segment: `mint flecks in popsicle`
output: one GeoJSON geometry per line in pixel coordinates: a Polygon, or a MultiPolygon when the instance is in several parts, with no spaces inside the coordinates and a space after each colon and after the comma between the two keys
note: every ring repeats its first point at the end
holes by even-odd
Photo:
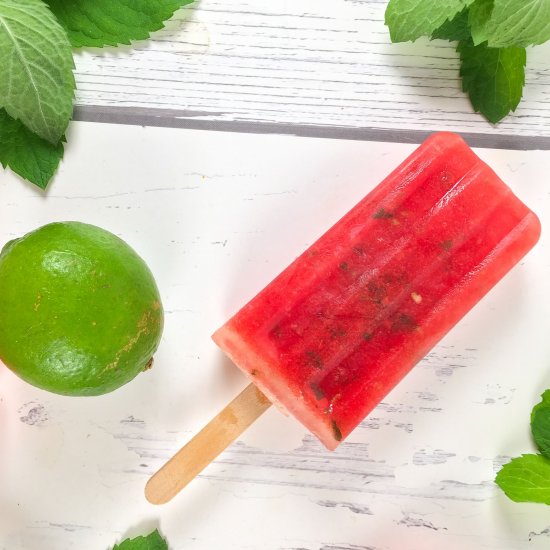
{"type": "Polygon", "coordinates": [[[261,374],[252,380],[271,400],[294,415],[330,449],[334,449],[426,353],[525,255],[538,239],[540,230],[538,219],[456,134],[443,133],[432,136],[387,178],[213,335],[217,344],[247,373],[260,366],[261,374]]]}

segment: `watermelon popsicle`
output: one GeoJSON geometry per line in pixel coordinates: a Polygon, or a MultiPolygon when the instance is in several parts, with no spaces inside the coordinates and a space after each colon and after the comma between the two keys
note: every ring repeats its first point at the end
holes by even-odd
{"type": "Polygon", "coordinates": [[[214,341],[253,382],[149,480],[145,492],[150,503],[166,503],[272,404],[296,417],[331,450],[336,448],[381,400],[480,299],[535,245],[541,232],[537,216],[523,204],[485,163],[455,133],[434,134],[393,172],[214,334],[214,341]]]}
{"type": "Polygon", "coordinates": [[[459,136],[448,133],[434,134],[399,167],[212,336],[215,341],[271,401],[298,419],[330,449],[335,448],[402,378],[535,244],[540,234],[539,221],[486,164],[480,160],[459,136]]]}

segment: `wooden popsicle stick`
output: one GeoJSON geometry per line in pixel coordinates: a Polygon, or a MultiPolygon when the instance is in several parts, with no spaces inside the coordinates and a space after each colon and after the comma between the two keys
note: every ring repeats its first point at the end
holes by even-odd
{"type": "Polygon", "coordinates": [[[170,500],[192,480],[259,417],[272,405],[267,398],[252,382],[158,471],[150,478],[145,488],[145,495],[148,501],[153,504],[164,504],[170,500]]]}

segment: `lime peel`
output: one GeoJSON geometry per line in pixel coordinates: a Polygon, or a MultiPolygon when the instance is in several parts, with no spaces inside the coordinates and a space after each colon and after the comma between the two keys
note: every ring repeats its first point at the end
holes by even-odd
{"type": "Polygon", "coordinates": [[[117,236],[99,227],[78,222],[63,222],[49,224],[7,244],[0,255],[0,359],[21,378],[42,389],[65,395],[98,395],[110,392],[132,380],[138,373],[149,368],[162,336],[164,315],[159,292],[151,271],[133,249],[117,236]]]}

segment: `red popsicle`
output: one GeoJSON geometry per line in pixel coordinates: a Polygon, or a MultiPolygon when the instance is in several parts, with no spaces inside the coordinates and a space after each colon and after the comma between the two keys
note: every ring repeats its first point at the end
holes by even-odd
{"type": "Polygon", "coordinates": [[[433,135],[396,170],[213,335],[214,340],[249,377],[270,400],[295,416],[330,449],[334,449],[407,373],[535,244],[540,234],[539,221],[484,162],[478,158],[459,136],[447,132],[433,135]]]}
{"type": "Polygon", "coordinates": [[[485,163],[480,160],[458,135],[447,133],[434,134],[378,186],[213,335],[215,341],[254,382],[149,480],[145,493],[151,502],[164,503],[177,493],[268,407],[270,401],[292,414],[330,449],[334,449],[403,377],[536,243],[540,234],[540,222],[485,163]]]}

